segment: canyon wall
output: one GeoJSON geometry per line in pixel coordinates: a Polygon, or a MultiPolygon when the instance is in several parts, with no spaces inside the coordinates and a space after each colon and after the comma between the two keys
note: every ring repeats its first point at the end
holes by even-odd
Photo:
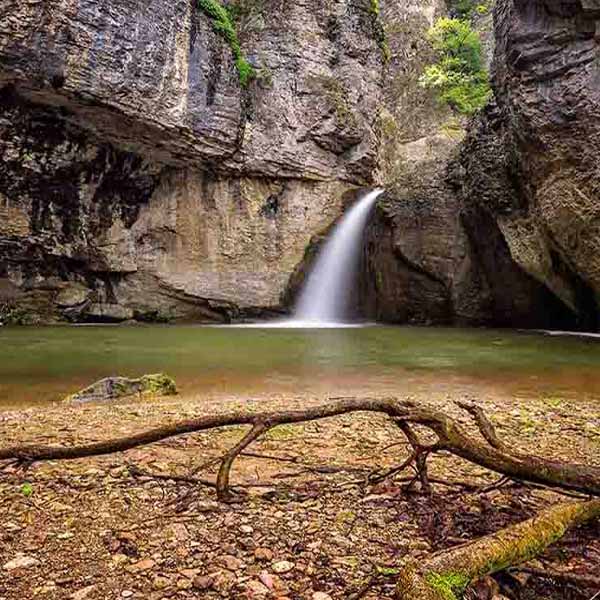
{"type": "MultiPolygon", "coordinates": [[[[596,33],[600,7],[597,2],[497,0],[494,23],[488,18],[474,20],[484,40],[487,63],[491,64],[494,99],[481,115],[465,123],[426,103],[406,93],[393,93],[386,99],[388,142],[383,144],[382,177],[389,192],[380,206],[368,235],[363,290],[368,313],[375,318],[401,322],[596,329],[598,325],[598,246],[600,242],[598,184],[598,40],[596,33]],[[420,124],[416,131],[410,131],[410,123],[420,124]]],[[[408,47],[401,45],[395,49],[405,70],[412,63],[414,72],[421,72],[429,57],[412,44],[408,47]]],[[[418,89],[413,80],[408,89],[418,89]]]]}
{"type": "Polygon", "coordinates": [[[239,17],[238,30],[245,54],[258,75],[247,88],[240,85],[231,50],[193,0],[52,0],[44,1],[4,1],[0,43],[0,299],[5,314],[18,321],[161,319],[169,318],[225,320],[252,311],[279,307],[290,275],[313,235],[325,229],[339,215],[344,192],[372,181],[376,157],[375,127],[384,59],[381,41],[381,23],[367,0],[293,3],[277,0],[256,3],[239,17]]]}
{"type": "Polygon", "coordinates": [[[378,14],[370,0],[240,2],[237,26],[244,53],[258,75],[246,88],[240,84],[231,50],[193,0],[6,0],[0,34],[0,319],[15,322],[162,320],[178,319],[223,321],[285,310],[290,304],[325,234],[360,188],[381,184],[386,188],[367,232],[357,309],[367,317],[396,322],[597,329],[600,291],[598,171],[599,83],[597,28],[600,6],[593,0],[501,0],[474,21],[484,40],[485,62],[491,66],[494,100],[478,117],[468,120],[458,117],[417,84],[424,67],[434,59],[425,33],[449,9],[444,0],[384,0],[378,14]]]}
{"type": "MultiPolygon", "coordinates": [[[[598,157],[600,153],[600,56],[598,30],[600,19],[600,3],[592,0],[500,0],[496,12],[495,101],[473,125],[461,154],[458,186],[466,204],[465,217],[479,253],[485,252],[486,238],[477,238],[475,232],[485,228],[502,241],[505,255],[558,300],[573,326],[594,330],[599,327],[600,271],[600,210],[598,157]]],[[[489,269],[496,257],[487,258],[489,269]]],[[[540,304],[539,313],[550,308],[540,304]]]]}

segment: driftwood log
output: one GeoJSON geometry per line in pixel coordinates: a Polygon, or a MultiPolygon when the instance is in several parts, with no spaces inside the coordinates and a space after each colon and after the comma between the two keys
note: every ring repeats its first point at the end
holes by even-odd
{"type": "Polygon", "coordinates": [[[469,584],[483,576],[490,575],[534,558],[546,549],[549,545],[558,540],[571,528],[600,516],[600,499],[583,502],[561,503],[539,513],[535,517],[513,526],[501,530],[496,533],[438,554],[420,564],[409,562],[399,572],[396,594],[400,600],[452,600],[460,597],[469,584]]]}
{"type": "MultiPolygon", "coordinates": [[[[416,469],[422,492],[430,491],[430,483],[427,473],[427,456],[439,452],[447,452],[515,480],[537,484],[590,496],[600,496],[600,468],[590,465],[573,463],[526,454],[503,442],[481,408],[473,404],[458,403],[472,418],[480,433],[480,437],[468,432],[461,423],[441,410],[407,400],[362,398],[333,399],[326,404],[305,409],[273,412],[249,412],[237,411],[200,417],[115,439],[73,446],[24,445],[0,448],[0,461],[17,461],[25,464],[48,460],[69,460],[121,452],[177,436],[229,426],[248,425],[249,429],[242,439],[226,453],[222,459],[215,486],[219,500],[227,502],[234,498],[230,488],[230,471],[235,460],[254,442],[270,429],[279,425],[307,422],[355,412],[383,413],[393,419],[408,440],[413,452],[400,468],[393,469],[388,473],[396,473],[414,463],[416,469]],[[413,429],[415,425],[427,428],[438,439],[432,444],[423,444],[413,429]]],[[[409,562],[401,568],[398,576],[397,597],[406,600],[451,600],[459,597],[467,585],[478,578],[526,561],[541,553],[547,546],[561,538],[569,528],[600,516],[600,498],[586,501],[559,504],[540,513],[534,518],[491,535],[436,555],[418,565],[409,562]]]]}

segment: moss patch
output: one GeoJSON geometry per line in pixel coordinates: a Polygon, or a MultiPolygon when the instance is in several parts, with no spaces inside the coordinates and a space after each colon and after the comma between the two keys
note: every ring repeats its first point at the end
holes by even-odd
{"type": "Polygon", "coordinates": [[[391,53],[387,39],[385,29],[381,22],[380,15],[381,11],[380,7],[379,0],[369,0],[369,5],[368,9],[373,19],[373,26],[375,33],[375,37],[380,48],[384,63],[388,63],[391,57],[391,53]]]}
{"type": "Polygon", "coordinates": [[[175,395],[178,393],[175,381],[167,375],[162,373],[154,374],[144,375],[141,380],[144,391],[153,394],[166,396],[175,395]]]}
{"type": "Polygon", "coordinates": [[[458,573],[447,573],[445,574],[431,573],[426,576],[426,580],[430,587],[432,588],[446,600],[458,600],[461,598],[464,591],[470,582],[469,578],[462,574],[458,573]]]}

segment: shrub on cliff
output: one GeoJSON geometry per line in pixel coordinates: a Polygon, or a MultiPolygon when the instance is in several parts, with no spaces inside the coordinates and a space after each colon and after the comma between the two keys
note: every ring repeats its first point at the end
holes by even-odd
{"type": "Polygon", "coordinates": [[[227,10],[218,0],[198,0],[199,6],[207,16],[211,18],[213,30],[227,41],[233,53],[241,85],[245,87],[255,75],[254,70],[243,55],[235,27],[227,10]]]}
{"type": "Polygon", "coordinates": [[[488,72],[482,66],[481,45],[478,33],[474,31],[468,21],[450,18],[440,18],[427,34],[438,55],[437,62],[427,66],[420,80],[421,86],[435,90],[439,98],[461,113],[471,115],[485,106],[491,95],[488,72]]]}

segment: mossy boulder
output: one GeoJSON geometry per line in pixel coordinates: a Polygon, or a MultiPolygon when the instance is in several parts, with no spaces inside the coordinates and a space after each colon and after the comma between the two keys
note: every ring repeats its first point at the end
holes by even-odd
{"type": "Polygon", "coordinates": [[[165,396],[176,395],[178,391],[174,380],[165,374],[148,374],[136,379],[121,377],[110,377],[100,380],[78,392],[65,398],[64,403],[83,403],[97,401],[108,401],[121,399],[129,396],[140,395],[165,396]]]}

